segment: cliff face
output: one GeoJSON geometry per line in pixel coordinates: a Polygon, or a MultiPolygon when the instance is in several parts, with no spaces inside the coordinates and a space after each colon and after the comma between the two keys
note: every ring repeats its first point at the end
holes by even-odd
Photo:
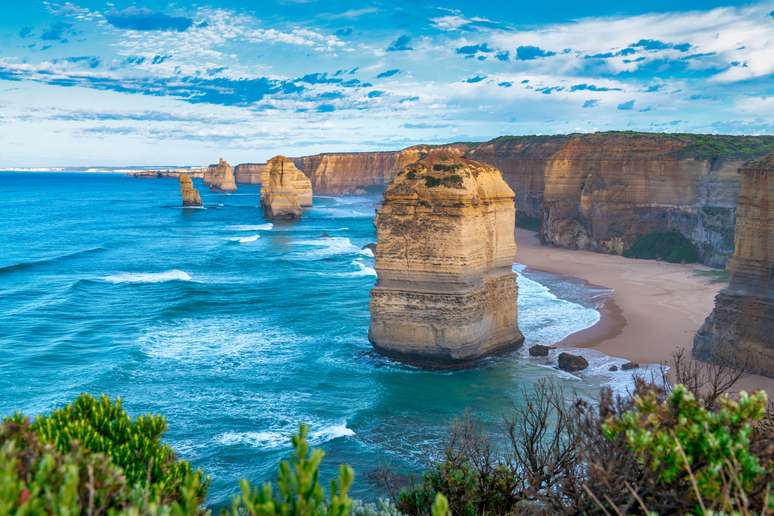
{"type": "Polygon", "coordinates": [[[337,195],[355,193],[369,187],[385,185],[401,170],[407,165],[416,161],[432,149],[448,150],[456,155],[462,155],[469,148],[464,145],[451,145],[436,147],[418,145],[399,151],[349,153],[329,153],[297,158],[293,158],[294,163],[311,179],[314,191],[320,194],[337,195]]]}
{"type": "Polygon", "coordinates": [[[237,190],[233,169],[222,157],[217,165],[210,165],[204,173],[204,182],[212,191],[232,192],[237,190]]]}
{"type": "Polygon", "coordinates": [[[774,377],[774,210],[769,210],[770,203],[774,209],[774,153],[766,158],[746,164],[740,171],[742,178],[742,185],[737,214],[735,242],[735,250],[728,267],[731,274],[729,286],[718,294],[714,310],[697,333],[694,342],[694,353],[697,357],[709,360],[729,360],[740,363],[752,371],[774,377]]]}
{"type": "Polygon", "coordinates": [[[265,217],[269,219],[276,219],[280,218],[295,219],[300,218],[302,206],[312,206],[312,192],[311,183],[307,177],[295,166],[291,160],[283,156],[276,156],[267,163],[267,168],[268,181],[264,182],[261,192],[261,203],[264,210],[265,217]]]}
{"type": "Polygon", "coordinates": [[[376,256],[377,284],[371,293],[371,323],[368,336],[375,348],[383,353],[423,364],[463,363],[488,355],[517,347],[524,340],[516,324],[516,278],[511,268],[516,250],[513,230],[515,219],[514,195],[495,168],[442,151],[435,151],[403,169],[386,189],[383,204],[376,216],[377,238],[376,256]]]}
{"type": "Polygon", "coordinates": [[[245,164],[239,164],[234,168],[235,178],[237,183],[248,184],[261,184],[268,179],[267,170],[267,164],[249,163],[245,164]]]}
{"type": "Polygon", "coordinates": [[[185,207],[198,207],[202,206],[202,201],[199,193],[193,185],[191,177],[187,175],[179,175],[179,181],[182,200],[182,205],[185,207]]]}

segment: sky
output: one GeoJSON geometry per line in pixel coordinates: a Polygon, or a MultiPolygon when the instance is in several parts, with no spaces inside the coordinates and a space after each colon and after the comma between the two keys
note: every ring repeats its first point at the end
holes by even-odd
{"type": "Polygon", "coordinates": [[[261,162],[277,154],[304,155],[322,152],[397,149],[419,143],[483,141],[502,135],[545,134],[622,130],[774,135],[774,0],[748,3],[729,0],[578,1],[562,0],[518,1],[256,0],[139,1],[125,0],[0,0],[0,166],[203,165],[223,157],[233,163],[261,162]]]}

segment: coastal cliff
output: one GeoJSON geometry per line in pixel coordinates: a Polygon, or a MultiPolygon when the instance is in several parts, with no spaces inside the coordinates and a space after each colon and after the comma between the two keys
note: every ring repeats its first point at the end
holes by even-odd
{"type": "Polygon", "coordinates": [[[247,163],[243,164],[238,164],[234,169],[235,178],[237,183],[246,184],[262,184],[268,180],[267,167],[267,163],[247,163]]]}
{"type": "Polygon", "coordinates": [[[312,206],[312,188],[310,180],[297,168],[291,160],[283,156],[276,156],[267,162],[266,171],[267,179],[263,184],[261,192],[261,204],[264,210],[265,217],[269,219],[300,219],[302,207],[312,206]]]}
{"type": "Polygon", "coordinates": [[[237,186],[235,180],[233,168],[226,161],[221,158],[218,164],[209,166],[204,174],[204,182],[212,191],[232,192],[237,190],[237,186]]]}
{"type": "Polygon", "coordinates": [[[202,206],[202,201],[199,192],[193,185],[191,177],[186,175],[179,175],[179,181],[182,200],[182,205],[185,207],[198,207],[202,206]]]}
{"type": "Polygon", "coordinates": [[[316,192],[336,195],[351,193],[386,184],[404,167],[434,148],[441,148],[500,169],[505,180],[516,193],[520,220],[537,228],[544,243],[570,248],[621,254],[648,235],[677,231],[694,247],[702,263],[722,268],[733,251],[734,227],[739,184],[738,168],[749,159],[759,157],[774,150],[774,137],[609,132],[604,133],[545,136],[502,137],[481,144],[453,144],[437,147],[420,145],[393,152],[323,154],[293,159],[312,181],[316,192]]]}
{"type": "Polygon", "coordinates": [[[774,153],[763,159],[747,163],[739,172],[742,177],[742,184],[737,213],[734,256],[729,261],[728,268],[731,275],[729,286],[717,295],[715,308],[695,336],[693,352],[697,357],[708,360],[731,360],[740,364],[750,371],[774,377],[774,213],[770,209],[770,205],[774,205],[774,153]]]}
{"type": "Polygon", "coordinates": [[[405,166],[386,189],[383,204],[376,215],[377,241],[375,260],[378,281],[371,293],[371,319],[369,339],[380,352],[416,363],[431,365],[465,363],[487,355],[513,349],[524,341],[516,322],[517,279],[511,268],[516,252],[514,233],[515,213],[514,194],[494,167],[462,158],[449,151],[432,151],[415,163],[405,166]]]}

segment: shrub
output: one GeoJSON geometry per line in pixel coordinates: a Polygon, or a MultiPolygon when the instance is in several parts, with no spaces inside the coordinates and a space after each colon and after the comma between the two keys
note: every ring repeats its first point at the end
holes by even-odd
{"type": "Polygon", "coordinates": [[[675,263],[694,263],[699,261],[698,251],[696,247],[693,243],[680,233],[675,231],[667,232],[655,232],[639,237],[630,248],[623,253],[624,257],[660,260],[675,263]]]}
{"type": "MultiPolygon", "coordinates": [[[[198,485],[196,496],[199,502],[204,501],[208,483],[200,470],[194,471],[189,462],[177,460],[173,449],[160,441],[167,427],[166,420],[160,415],[142,415],[133,420],[122,407],[121,398],[113,402],[104,394],[99,399],[84,393],[72,403],[47,415],[38,416],[31,427],[43,443],[52,443],[60,453],[69,453],[75,444],[93,453],[101,453],[109,457],[114,465],[120,468],[129,486],[139,485],[148,490],[152,498],[164,503],[179,501],[181,487],[193,485],[198,485]]],[[[16,416],[17,423],[20,417],[16,416]]]]}
{"type": "Polygon", "coordinates": [[[352,483],[354,475],[352,469],[345,465],[340,466],[338,480],[331,481],[329,498],[327,500],[323,488],[319,482],[319,467],[325,453],[319,449],[310,450],[306,438],[309,431],[308,426],[301,424],[297,435],[293,436],[292,440],[294,451],[290,461],[284,461],[280,464],[278,474],[278,493],[275,493],[271,483],[264,483],[261,488],[253,488],[247,480],[242,480],[241,485],[242,495],[234,499],[231,512],[234,516],[245,514],[252,516],[296,515],[313,516],[344,516],[349,514],[352,502],[347,493],[352,483]]]}
{"type": "Polygon", "coordinates": [[[527,215],[522,213],[518,213],[516,217],[516,227],[526,229],[532,231],[540,231],[542,224],[542,219],[535,217],[531,217],[527,215]]]}

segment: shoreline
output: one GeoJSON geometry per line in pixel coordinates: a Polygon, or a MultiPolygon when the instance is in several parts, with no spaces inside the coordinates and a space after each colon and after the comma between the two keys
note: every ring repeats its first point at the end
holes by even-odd
{"type": "MultiPolygon", "coordinates": [[[[534,231],[516,228],[517,261],[532,270],[541,271],[582,281],[593,287],[611,290],[597,307],[601,319],[593,326],[574,333],[553,345],[557,348],[590,348],[612,357],[618,357],[642,364],[666,364],[671,361],[673,353],[683,348],[689,356],[693,343],[693,336],[714,307],[714,297],[726,282],[713,282],[711,277],[700,273],[715,270],[700,264],[678,264],[649,260],[633,259],[581,250],[572,250],[542,245],[534,231]]],[[[735,387],[741,390],[763,389],[774,398],[774,378],[746,374],[735,387]]]]}

